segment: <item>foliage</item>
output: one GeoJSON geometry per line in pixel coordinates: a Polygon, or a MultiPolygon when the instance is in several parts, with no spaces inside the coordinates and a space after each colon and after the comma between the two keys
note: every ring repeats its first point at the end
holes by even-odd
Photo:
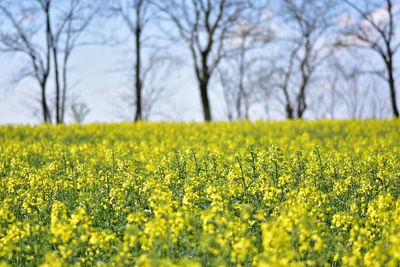
{"type": "Polygon", "coordinates": [[[90,266],[94,265],[115,266],[270,266],[400,266],[400,120],[386,121],[311,121],[211,123],[152,123],[146,122],[118,124],[11,126],[0,126],[0,266],[90,266]]]}

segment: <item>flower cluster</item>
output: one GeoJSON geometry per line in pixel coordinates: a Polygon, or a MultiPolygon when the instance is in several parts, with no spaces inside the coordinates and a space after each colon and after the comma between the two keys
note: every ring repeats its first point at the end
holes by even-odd
{"type": "Polygon", "coordinates": [[[400,120],[386,121],[312,121],[209,123],[136,123],[77,125],[0,126],[0,266],[233,266],[400,266],[400,120]]]}

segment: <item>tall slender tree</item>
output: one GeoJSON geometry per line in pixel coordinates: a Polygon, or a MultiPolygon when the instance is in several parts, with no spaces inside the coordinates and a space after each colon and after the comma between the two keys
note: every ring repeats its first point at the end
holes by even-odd
{"type": "Polygon", "coordinates": [[[30,77],[37,81],[40,88],[40,98],[43,122],[51,124],[52,118],[47,97],[49,76],[51,71],[51,39],[50,34],[51,33],[49,12],[45,13],[50,9],[50,1],[40,0],[35,1],[28,1],[16,3],[15,1],[2,1],[0,7],[0,14],[5,18],[5,24],[0,34],[0,51],[7,53],[16,53],[24,55],[28,60],[28,65],[23,68],[18,78],[18,81],[24,78],[30,77]],[[32,15],[39,14],[38,20],[33,20],[32,15]],[[38,34],[44,30],[43,39],[38,34]],[[44,45],[37,44],[42,42],[44,45]],[[42,10],[46,12],[39,12],[42,10]]]}
{"type": "Polygon", "coordinates": [[[56,97],[55,108],[56,112],[55,116],[57,124],[65,121],[66,105],[69,88],[70,90],[68,73],[71,56],[76,48],[84,44],[84,42],[79,42],[84,32],[88,28],[95,17],[98,7],[96,1],[78,0],[69,0],[60,9],[56,17],[56,21],[53,27],[53,32],[50,34],[51,38],[51,47],[53,59],[56,97]]]}
{"type": "Polygon", "coordinates": [[[281,14],[288,23],[288,30],[290,37],[281,38],[286,43],[288,51],[285,51],[287,59],[284,64],[278,64],[286,60],[279,59],[277,64],[275,74],[273,78],[275,86],[282,92],[283,97],[282,101],[285,107],[286,118],[290,119],[303,118],[304,114],[307,109],[307,95],[317,70],[326,58],[328,46],[323,41],[330,26],[332,15],[333,6],[333,1],[329,0],[283,0],[281,14]],[[320,10],[329,10],[321,16],[320,10]]]}
{"type": "MultiPolygon", "coordinates": [[[[222,89],[228,117],[229,120],[238,119],[249,119],[250,106],[256,102],[262,85],[260,82],[260,63],[265,59],[260,59],[259,54],[262,48],[274,38],[274,32],[269,23],[270,16],[265,16],[264,12],[255,10],[250,10],[248,16],[237,24],[230,34],[228,41],[232,47],[232,55],[224,60],[218,69],[219,76],[222,89]]],[[[262,79],[266,79],[268,75],[263,68],[262,79]]]]}
{"type": "Polygon", "coordinates": [[[41,98],[41,105],[43,120],[46,124],[53,121],[57,123],[63,123],[65,116],[66,102],[68,87],[68,70],[70,57],[74,49],[79,45],[78,40],[81,36],[92,20],[96,11],[94,5],[91,5],[96,1],[78,0],[63,1],[45,0],[27,0],[25,1],[4,1],[0,3],[0,14],[4,16],[8,22],[4,29],[0,34],[0,51],[10,53],[16,53],[25,55],[29,60],[29,66],[25,68],[19,78],[33,77],[40,84],[41,98]],[[54,109],[50,108],[48,86],[50,77],[54,73],[54,109]]]}
{"type": "Polygon", "coordinates": [[[169,18],[176,27],[181,38],[186,42],[192,57],[194,70],[198,85],[204,117],[204,121],[212,121],[212,116],[209,94],[209,89],[210,81],[217,67],[226,54],[226,40],[229,35],[229,33],[240,19],[249,5],[249,2],[241,0],[161,0],[154,1],[156,6],[169,18]]]}
{"type": "MultiPolygon", "coordinates": [[[[144,50],[146,35],[145,37],[145,32],[150,23],[155,20],[156,13],[156,9],[150,0],[116,0],[111,3],[111,8],[112,12],[120,16],[132,35],[134,42],[134,76],[135,98],[135,104],[134,121],[139,121],[145,119],[144,112],[144,98],[145,78],[148,67],[144,62],[144,50]]],[[[148,64],[152,64],[155,62],[151,62],[148,64]]]]}
{"type": "Polygon", "coordinates": [[[396,34],[400,28],[398,27],[400,16],[400,10],[398,3],[395,7],[395,1],[389,0],[372,1],[370,0],[358,1],[342,0],[354,13],[358,15],[357,19],[345,22],[341,30],[343,36],[337,43],[338,46],[351,47],[366,49],[373,51],[381,58],[385,68],[384,74],[378,71],[375,72],[387,82],[389,90],[390,102],[394,118],[399,116],[399,111],[396,99],[396,91],[395,56],[400,47],[400,40],[396,34]]]}

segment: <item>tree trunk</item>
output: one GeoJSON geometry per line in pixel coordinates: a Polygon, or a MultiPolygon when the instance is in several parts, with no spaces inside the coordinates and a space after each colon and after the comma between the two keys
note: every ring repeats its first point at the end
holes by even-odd
{"type": "Polygon", "coordinates": [[[47,119],[47,106],[45,97],[45,93],[42,87],[41,101],[42,107],[43,120],[45,124],[46,123],[48,122],[47,119]]]}
{"type": "MultiPolygon", "coordinates": [[[[41,85],[42,91],[42,102],[43,107],[45,107],[47,116],[46,114],[47,119],[45,119],[45,122],[50,122],[51,124],[51,115],[46,102],[46,96],[45,92],[46,88],[47,80],[50,73],[51,65],[51,51],[53,48],[53,56],[55,51],[54,42],[51,25],[50,9],[51,1],[47,1],[45,4],[44,8],[46,23],[46,30],[47,58],[46,56],[47,71],[41,85]]],[[[59,113],[58,115],[59,109],[58,107],[59,103],[59,86],[57,87],[56,85],[56,121],[58,124],[59,117],[59,113]]],[[[56,77],[56,82],[57,84],[58,72],[55,73],[56,77]]],[[[55,60],[56,63],[56,57],[54,60],[55,60]]]]}
{"type": "Polygon", "coordinates": [[[58,59],[57,50],[54,44],[52,49],[53,53],[54,66],[55,74],[54,72],[55,77],[56,97],[56,101],[55,105],[56,111],[56,123],[58,124],[63,122],[62,119],[61,113],[60,98],[60,92],[61,94],[60,85],[59,74],[58,59]]]}
{"type": "Polygon", "coordinates": [[[308,66],[312,49],[310,40],[307,37],[305,45],[305,54],[302,60],[300,65],[301,79],[301,83],[299,92],[297,96],[297,117],[298,119],[302,119],[304,113],[307,107],[306,102],[306,91],[311,73],[309,70],[308,66]]]}
{"type": "MultiPolygon", "coordinates": [[[[239,90],[239,91],[237,95],[236,104],[236,112],[237,118],[235,119],[242,119],[242,111],[241,113],[242,107],[241,109],[242,105],[242,102],[241,104],[242,100],[241,89],[240,89],[239,90]]],[[[239,89],[240,87],[239,85],[239,89]]]]}
{"type": "Polygon", "coordinates": [[[143,119],[142,116],[142,90],[141,69],[141,27],[137,26],[135,34],[135,40],[136,50],[135,57],[136,61],[135,68],[135,80],[136,102],[136,106],[135,119],[134,117],[135,122],[136,122],[143,119]]]}
{"type": "Polygon", "coordinates": [[[297,101],[297,117],[298,119],[302,119],[303,117],[303,115],[307,107],[305,100],[305,86],[307,85],[303,85],[298,96],[297,101]]]}
{"type": "Polygon", "coordinates": [[[63,84],[62,92],[61,107],[61,121],[64,122],[65,116],[66,95],[67,91],[67,60],[68,56],[65,56],[63,62],[62,74],[63,84]]]}
{"type": "Polygon", "coordinates": [[[209,81],[208,79],[204,79],[204,80],[199,81],[199,86],[202,104],[203,109],[204,119],[206,121],[211,121],[212,119],[209,101],[208,92],[208,85],[209,81]]]}
{"type": "Polygon", "coordinates": [[[390,92],[391,104],[394,117],[399,118],[399,113],[396,101],[396,94],[395,81],[393,73],[393,63],[392,58],[389,58],[389,60],[386,65],[388,72],[388,80],[390,92]]]}
{"type": "Polygon", "coordinates": [[[46,87],[45,83],[42,82],[41,85],[41,99],[42,111],[43,119],[44,123],[51,123],[51,119],[48,108],[46,97],[46,87]]]}
{"type": "Polygon", "coordinates": [[[286,118],[290,120],[294,119],[294,114],[293,109],[290,104],[287,103],[286,106],[286,118]]]}
{"type": "Polygon", "coordinates": [[[243,39],[241,45],[240,49],[239,66],[239,82],[238,87],[239,89],[237,103],[237,113],[238,119],[242,120],[247,115],[242,114],[243,106],[245,101],[247,100],[245,96],[244,80],[245,70],[245,39],[243,39]]]}

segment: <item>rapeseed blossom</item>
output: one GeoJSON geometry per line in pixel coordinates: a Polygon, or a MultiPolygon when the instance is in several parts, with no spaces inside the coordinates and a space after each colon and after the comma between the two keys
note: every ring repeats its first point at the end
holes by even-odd
{"type": "Polygon", "coordinates": [[[281,266],[400,266],[400,121],[372,121],[312,121],[209,123],[136,123],[76,125],[6,126],[0,127],[0,266],[281,266]]]}

